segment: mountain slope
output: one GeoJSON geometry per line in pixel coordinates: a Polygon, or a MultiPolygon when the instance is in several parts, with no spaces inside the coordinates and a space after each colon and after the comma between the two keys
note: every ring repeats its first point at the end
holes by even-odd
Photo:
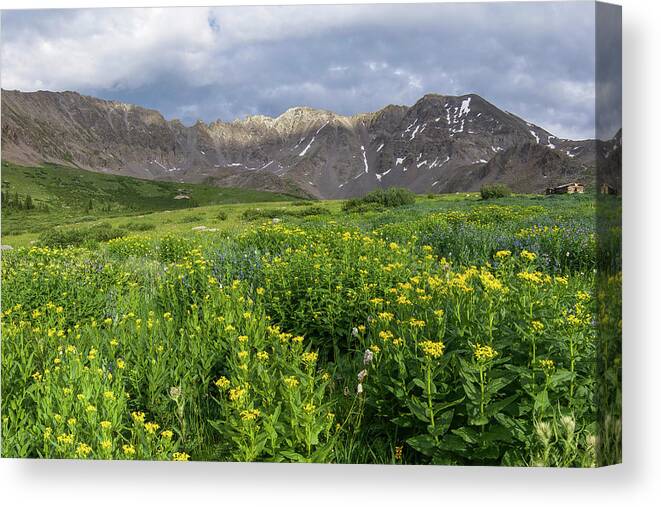
{"type": "Polygon", "coordinates": [[[505,181],[517,191],[533,192],[542,190],[551,182],[563,182],[566,177],[585,178],[594,173],[595,142],[562,140],[542,129],[498,108],[475,94],[459,96],[426,95],[411,107],[390,105],[374,113],[343,116],[327,111],[301,107],[289,109],[277,118],[254,116],[231,122],[197,123],[189,128],[176,120],[168,121],[158,112],[136,106],[84,96],[74,92],[41,92],[27,93],[2,90],[2,160],[28,165],[55,163],[101,172],[177,182],[205,182],[220,186],[236,186],[328,198],[343,198],[358,195],[379,187],[404,186],[418,192],[448,192],[478,189],[483,181],[505,181]]]}

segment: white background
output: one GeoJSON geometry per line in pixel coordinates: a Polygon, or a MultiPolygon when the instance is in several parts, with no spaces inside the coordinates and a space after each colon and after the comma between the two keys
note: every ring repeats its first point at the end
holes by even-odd
{"type": "MultiPolygon", "coordinates": [[[[660,2],[645,0],[623,0],[624,30],[624,329],[624,400],[625,406],[624,465],[594,470],[366,466],[197,463],[154,463],[0,460],[0,499],[4,505],[175,505],[232,505],[236,504],[305,505],[427,505],[551,506],[598,505],[603,506],[657,505],[661,497],[660,405],[661,349],[659,286],[659,249],[661,186],[661,144],[659,100],[661,85],[659,66],[661,45],[660,2]]],[[[123,1],[20,1],[0,0],[0,8],[190,5],[197,3],[174,0],[141,0],[139,4],[123,1]]],[[[214,5],[233,4],[324,3],[324,2],[218,1],[214,5]]]]}

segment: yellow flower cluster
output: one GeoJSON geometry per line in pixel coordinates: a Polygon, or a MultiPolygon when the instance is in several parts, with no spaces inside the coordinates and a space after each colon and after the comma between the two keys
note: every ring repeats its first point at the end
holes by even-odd
{"type": "Polygon", "coordinates": [[[225,376],[221,376],[215,381],[215,385],[221,390],[225,390],[230,386],[230,382],[225,376]]]}
{"type": "Polygon", "coordinates": [[[135,422],[139,424],[143,424],[145,419],[145,416],[144,412],[138,411],[133,411],[131,414],[132,418],[135,422]]]}
{"type": "Polygon", "coordinates": [[[316,409],[316,406],[312,403],[307,403],[303,408],[306,413],[309,414],[313,413],[316,409]]]}
{"type": "Polygon", "coordinates": [[[144,424],[145,429],[148,434],[155,434],[157,430],[161,427],[157,423],[153,422],[148,422],[144,424]]]}
{"type": "Polygon", "coordinates": [[[83,443],[79,443],[76,449],[76,453],[77,457],[82,458],[87,458],[92,451],[92,448],[87,444],[83,443]]]}
{"type": "Polygon", "coordinates": [[[284,382],[287,387],[291,389],[297,387],[300,383],[298,379],[293,376],[289,376],[284,378],[284,382]]]}
{"type": "Polygon", "coordinates": [[[248,409],[240,412],[240,416],[242,420],[247,421],[252,421],[256,420],[259,416],[261,412],[257,409],[248,409]]]}
{"type": "Polygon", "coordinates": [[[240,399],[245,395],[246,391],[244,388],[237,387],[235,388],[230,389],[229,393],[229,397],[230,401],[236,401],[240,399]]]}
{"type": "Polygon", "coordinates": [[[520,256],[523,259],[527,261],[533,261],[537,258],[537,254],[536,254],[525,249],[521,251],[520,256]]]}
{"type": "Polygon", "coordinates": [[[479,362],[486,362],[495,358],[498,353],[491,346],[487,345],[483,345],[477,344],[479,345],[474,346],[474,358],[479,362]]]}
{"type": "Polygon", "coordinates": [[[523,280],[535,284],[543,284],[544,280],[541,273],[536,271],[532,272],[523,271],[517,274],[518,277],[523,280]]]}
{"type": "Polygon", "coordinates": [[[540,368],[541,367],[546,370],[552,370],[555,366],[554,361],[550,359],[543,359],[539,361],[540,368]]]}
{"type": "Polygon", "coordinates": [[[427,340],[419,344],[422,349],[425,356],[436,359],[441,357],[443,355],[445,347],[444,343],[440,341],[436,342],[427,340]]]}
{"type": "Polygon", "coordinates": [[[316,352],[307,352],[303,353],[302,358],[303,362],[310,365],[316,363],[316,362],[318,358],[318,353],[316,352]]]}
{"type": "Polygon", "coordinates": [[[500,292],[506,290],[500,280],[491,273],[487,271],[482,271],[479,276],[481,282],[483,286],[486,291],[496,292],[500,292]]]}
{"type": "Polygon", "coordinates": [[[256,355],[259,361],[265,362],[268,361],[269,357],[269,356],[268,352],[264,351],[259,351],[256,355]]]}
{"type": "Polygon", "coordinates": [[[535,320],[531,322],[531,326],[533,330],[533,332],[537,333],[541,333],[544,329],[545,327],[543,323],[535,320]]]}

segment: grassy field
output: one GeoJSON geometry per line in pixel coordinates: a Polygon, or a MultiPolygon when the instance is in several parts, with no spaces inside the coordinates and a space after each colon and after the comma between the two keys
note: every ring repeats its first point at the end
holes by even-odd
{"type": "Polygon", "coordinates": [[[2,456],[114,459],[212,460],[591,467],[620,460],[619,333],[621,321],[617,299],[602,296],[617,293],[621,282],[617,242],[598,241],[595,196],[518,196],[482,201],[476,193],[418,197],[387,206],[303,201],[226,203],[87,219],[82,209],[76,222],[45,230],[2,237],[16,249],[3,253],[2,374],[3,412],[2,456]],[[605,257],[614,268],[601,275],[605,257]]]}
{"type": "MultiPolygon", "coordinates": [[[[2,162],[2,186],[3,196],[7,196],[10,203],[16,194],[23,203],[28,195],[31,199],[33,208],[29,210],[3,206],[2,234],[6,237],[27,235],[25,239],[31,240],[40,232],[54,227],[117,217],[137,216],[158,211],[192,209],[201,206],[258,202],[282,202],[296,200],[295,197],[248,189],[222,188],[206,185],[144,180],[129,177],[109,175],[60,166],[26,167],[2,162]],[[184,194],[189,199],[174,199],[184,194]]],[[[17,244],[25,244],[19,237],[17,244]]],[[[13,244],[7,238],[6,243],[13,244]]]]}

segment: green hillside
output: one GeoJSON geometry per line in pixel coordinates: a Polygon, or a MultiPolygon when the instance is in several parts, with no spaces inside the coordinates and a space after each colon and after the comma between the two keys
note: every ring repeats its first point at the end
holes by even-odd
{"type": "Polygon", "coordinates": [[[3,236],[44,230],[55,225],[121,216],[144,214],[159,211],[184,209],[210,205],[261,202],[277,202],[298,200],[291,196],[249,189],[233,188],[222,188],[208,185],[147,180],[92,172],[68,167],[49,165],[38,167],[26,167],[2,161],[2,232],[3,236]]]}

